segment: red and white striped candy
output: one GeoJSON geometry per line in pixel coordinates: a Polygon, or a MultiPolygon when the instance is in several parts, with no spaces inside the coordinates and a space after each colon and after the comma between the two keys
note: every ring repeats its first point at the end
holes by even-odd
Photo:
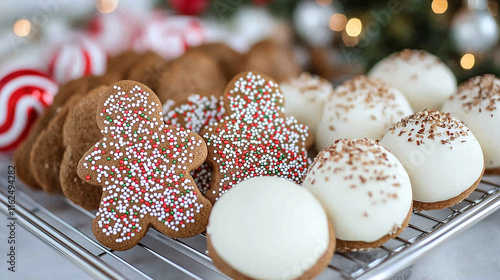
{"type": "Polygon", "coordinates": [[[86,75],[103,75],[106,69],[107,58],[105,53],[101,47],[91,40],[87,38],[77,38],[61,45],[54,54],[49,67],[49,71],[52,76],[57,82],[62,83],[66,82],[70,80],[79,78],[86,75]]]}
{"type": "Polygon", "coordinates": [[[26,136],[32,124],[36,118],[46,107],[52,103],[53,97],[57,92],[58,88],[58,84],[46,75],[36,70],[26,69],[13,71],[0,79],[0,151],[7,151],[16,147],[26,136]]]}
{"type": "Polygon", "coordinates": [[[108,55],[114,56],[131,48],[132,44],[138,33],[143,22],[140,17],[136,17],[133,13],[121,11],[116,11],[110,14],[98,14],[90,21],[86,31],[87,35],[101,46],[108,55]]]}
{"type": "Polygon", "coordinates": [[[166,59],[170,59],[175,58],[181,55],[190,47],[200,45],[206,41],[205,29],[200,21],[194,17],[184,16],[168,16],[160,19],[156,18],[147,24],[136,39],[133,46],[136,51],[143,52],[149,50],[155,51],[166,59]]]}

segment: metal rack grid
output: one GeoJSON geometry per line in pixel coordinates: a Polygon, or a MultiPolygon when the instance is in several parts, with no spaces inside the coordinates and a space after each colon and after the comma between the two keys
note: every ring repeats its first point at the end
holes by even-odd
{"type": "MultiPolygon", "coordinates": [[[[206,253],[206,238],[203,234],[185,239],[174,239],[167,237],[152,228],[138,246],[123,252],[110,250],[99,244],[93,236],[90,225],[94,214],[75,205],[65,198],[34,191],[17,182],[16,203],[16,215],[20,224],[36,236],[95,278],[100,279],[147,279],[164,278],[167,273],[169,278],[216,279],[228,279],[215,268],[206,253]]],[[[349,253],[336,252],[327,269],[317,279],[384,279],[393,275],[439,243],[454,234],[480,220],[500,207],[500,176],[485,176],[475,191],[464,201],[450,208],[434,211],[413,212],[409,225],[400,236],[390,240],[379,248],[367,252],[349,253]]],[[[0,182],[0,211],[7,214],[7,179],[2,175],[0,182]]]]}

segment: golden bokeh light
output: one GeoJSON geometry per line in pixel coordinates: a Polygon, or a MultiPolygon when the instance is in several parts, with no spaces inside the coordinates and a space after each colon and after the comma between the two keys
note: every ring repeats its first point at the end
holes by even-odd
{"type": "Polygon", "coordinates": [[[359,42],[359,38],[357,37],[353,37],[347,34],[348,33],[343,33],[342,35],[342,39],[344,43],[347,47],[352,47],[356,46],[359,42]]]}
{"type": "Polygon", "coordinates": [[[460,61],[460,64],[462,68],[467,70],[472,69],[475,63],[475,58],[473,54],[468,53],[463,55],[460,61]]]}
{"type": "Polygon", "coordinates": [[[334,31],[341,31],[345,28],[347,23],[347,19],[345,15],[337,13],[331,16],[329,22],[329,27],[334,31]]]}
{"type": "Polygon", "coordinates": [[[356,18],[350,18],[346,25],[346,32],[349,36],[354,37],[356,37],[360,35],[362,31],[362,24],[360,19],[356,18]]]}
{"type": "Polygon", "coordinates": [[[118,0],[97,0],[96,5],[97,10],[102,13],[111,13],[117,8],[118,4],[118,0]]]}
{"type": "Polygon", "coordinates": [[[441,14],[445,13],[448,8],[448,1],[446,0],[433,0],[431,4],[432,11],[436,14],[441,14]]]}
{"type": "Polygon", "coordinates": [[[17,21],[16,21],[13,28],[15,35],[17,35],[19,37],[24,37],[26,36],[30,33],[31,29],[31,22],[25,19],[21,19],[17,21]]]}

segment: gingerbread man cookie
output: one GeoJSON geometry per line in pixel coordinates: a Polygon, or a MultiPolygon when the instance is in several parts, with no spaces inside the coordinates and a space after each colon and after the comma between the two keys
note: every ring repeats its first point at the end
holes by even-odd
{"type": "Polygon", "coordinates": [[[220,122],[204,130],[201,134],[207,143],[209,155],[206,160],[213,166],[212,182],[206,196],[213,203],[228,190],[237,183],[247,178],[264,175],[281,177],[300,184],[308,169],[308,158],[306,149],[311,141],[307,126],[298,123],[294,117],[286,117],[284,113],[284,97],[277,83],[267,76],[250,72],[243,72],[233,78],[226,88],[224,96],[224,103],[226,115],[220,122]]]}
{"type": "Polygon", "coordinates": [[[206,146],[201,137],[182,128],[165,126],[163,122],[162,107],[158,98],[147,86],[133,81],[119,81],[112,86],[98,106],[96,120],[103,136],[101,140],[83,156],[78,165],[78,175],[89,183],[103,186],[103,193],[99,209],[93,223],[93,232],[99,242],[115,250],[126,250],[137,244],[151,226],[170,237],[189,237],[200,233],[205,230],[212,204],[202,196],[189,173],[205,160],[207,151],[206,146]]]}
{"type": "MultiPolygon", "coordinates": [[[[225,112],[223,98],[215,95],[205,95],[194,94],[189,96],[186,101],[171,108],[165,114],[164,120],[167,125],[174,125],[174,126],[187,128],[195,133],[199,133],[204,129],[220,121],[225,116],[225,112]]],[[[211,184],[212,176],[212,168],[208,163],[204,163],[199,167],[191,172],[193,178],[200,191],[205,195],[211,184]]]]}

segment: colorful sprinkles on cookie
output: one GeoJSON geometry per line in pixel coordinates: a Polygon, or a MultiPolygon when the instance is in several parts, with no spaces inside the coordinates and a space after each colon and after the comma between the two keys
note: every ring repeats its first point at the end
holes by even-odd
{"type": "MultiPolygon", "coordinates": [[[[164,120],[167,125],[172,125],[189,129],[195,133],[199,133],[204,129],[220,121],[224,117],[225,113],[223,98],[211,95],[209,96],[204,96],[195,94],[189,96],[186,102],[176,107],[169,109],[165,115],[164,120]]],[[[191,172],[191,174],[196,184],[203,195],[205,195],[211,184],[212,176],[212,169],[210,165],[205,163],[191,172]]]]}
{"type": "Polygon", "coordinates": [[[150,225],[167,235],[174,237],[185,237],[197,234],[205,230],[211,205],[199,192],[189,172],[204,161],[206,154],[205,144],[199,136],[182,128],[169,127],[163,124],[162,109],[158,99],[150,89],[143,85],[132,81],[120,81],[108,90],[106,101],[98,107],[97,121],[104,137],[80,160],[78,173],[81,178],[92,184],[103,186],[104,192],[94,225],[94,233],[101,243],[118,250],[125,250],[137,244],[147,231],[150,225]]]}
{"type": "Polygon", "coordinates": [[[277,83],[266,76],[250,72],[246,72],[238,75],[231,81],[225,91],[224,102],[227,114],[222,121],[200,133],[207,143],[209,154],[207,159],[214,168],[212,185],[206,195],[208,199],[214,202],[222,195],[237,183],[247,178],[264,175],[281,177],[300,184],[307,171],[308,161],[306,148],[308,140],[308,128],[291,117],[284,116],[284,97],[277,83]]]}

